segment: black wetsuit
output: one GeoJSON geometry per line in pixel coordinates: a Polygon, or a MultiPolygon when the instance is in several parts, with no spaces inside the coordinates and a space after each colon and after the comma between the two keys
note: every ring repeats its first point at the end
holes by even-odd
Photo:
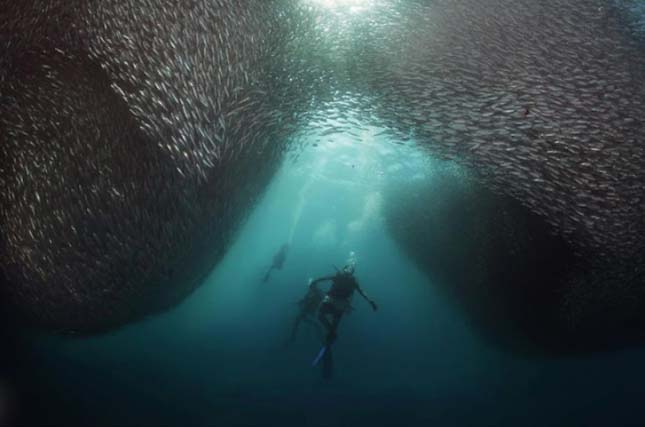
{"type": "Polygon", "coordinates": [[[319,309],[319,319],[326,328],[329,334],[328,340],[332,340],[335,336],[336,330],[342,316],[350,307],[350,300],[355,290],[358,289],[358,283],[353,275],[348,273],[341,272],[327,279],[332,280],[332,285],[319,309]],[[327,318],[327,314],[332,316],[331,323],[327,318]]]}
{"type": "MultiPolygon", "coordinates": [[[[339,301],[345,301],[349,302],[349,300],[358,286],[358,283],[353,275],[345,273],[340,273],[332,278],[332,285],[327,294],[332,300],[339,301]]],[[[324,304],[330,305],[333,301],[326,300],[328,301],[324,304]]],[[[335,310],[337,308],[332,304],[331,304],[335,310]]]]}
{"type": "Polygon", "coordinates": [[[307,321],[312,322],[311,317],[312,319],[323,299],[323,293],[316,285],[312,285],[307,294],[298,303],[300,308],[300,312],[294,322],[290,338],[288,342],[295,340],[296,335],[299,325],[303,321],[307,321]]]}

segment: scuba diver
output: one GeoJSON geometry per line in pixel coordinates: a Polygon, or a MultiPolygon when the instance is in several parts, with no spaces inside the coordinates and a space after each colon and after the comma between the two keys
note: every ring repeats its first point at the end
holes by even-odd
{"type": "Polygon", "coordinates": [[[315,283],[314,285],[310,279],[307,293],[298,303],[300,311],[294,322],[289,340],[286,342],[288,344],[294,341],[296,336],[299,325],[303,320],[313,324],[318,325],[315,321],[315,315],[324,297],[324,294],[315,283]]]}
{"type": "Polygon", "coordinates": [[[267,282],[270,278],[270,274],[274,269],[278,270],[282,269],[282,267],[286,259],[289,247],[289,243],[284,243],[280,248],[276,254],[274,255],[272,264],[267,271],[263,279],[263,283],[267,282]]]}
{"type": "Polygon", "coordinates": [[[359,285],[354,275],[355,267],[355,263],[351,262],[333,276],[327,276],[319,278],[311,282],[310,287],[318,286],[316,285],[323,281],[331,281],[332,283],[330,288],[320,305],[318,318],[321,323],[326,328],[327,334],[325,341],[325,346],[329,346],[336,340],[336,332],[340,321],[344,313],[351,309],[351,298],[356,290],[372,307],[375,312],[378,309],[377,304],[366,295],[359,285]],[[328,319],[331,315],[331,321],[328,319]]]}

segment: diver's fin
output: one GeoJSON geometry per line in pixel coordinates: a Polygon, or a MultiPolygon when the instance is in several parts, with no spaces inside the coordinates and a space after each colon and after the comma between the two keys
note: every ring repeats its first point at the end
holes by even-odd
{"type": "Polygon", "coordinates": [[[327,345],[324,345],[320,350],[318,354],[312,363],[312,367],[313,367],[317,366],[320,361],[321,361],[327,350],[327,345]]]}

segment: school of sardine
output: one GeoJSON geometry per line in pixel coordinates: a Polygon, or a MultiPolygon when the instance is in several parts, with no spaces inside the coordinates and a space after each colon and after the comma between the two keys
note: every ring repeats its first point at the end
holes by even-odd
{"type": "Polygon", "coordinates": [[[430,154],[454,159],[467,166],[494,192],[512,197],[542,217],[582,256],[595,260],[587,270],[600,272],[584,282],[572,278],[571,311],[604,299],[608,288],[623,292],[611,301],[636,301],[645,280],[640,272],[645,264],[644,226],[645,52],[645,12],[637,0],[366,0],[362,10],[353,3],[331,9],[314,0],[261,1],[243,0],[130,0],[23,2],[0,1],[0,267],[4,283],[2,293],[9,311],[15,309],[23,318],[50,329],[90,331],[116,326],[181,300],[222,256],[244,217],[271,178],[285,152],[296,150],[302,125],[319,127],[321,134],[344,131],[359,138],[357,130],[372,123],[389,129],[393,142],[412,139],[430,154]]]}

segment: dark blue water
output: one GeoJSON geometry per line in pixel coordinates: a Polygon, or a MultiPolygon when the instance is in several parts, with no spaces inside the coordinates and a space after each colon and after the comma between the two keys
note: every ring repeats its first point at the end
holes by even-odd
{"type": "Polygon", "coordinates": [[[500,351],[477,335],[462,312],[405,258],[388,234],[383,218],[386,188],[407,180],[431,179],[433,168],[448,167],[444,163],[425,160],[413,148],[380,143],[372,134],[363,135],[361,144],[338,136],[305,150],[296,161],[287,161],[240,232],[233,246],[200,288],[177,308],[105,335],[89,338],[44,337],[33,343],[31,371],[33,420],[54,425],[283,426],[405,426],[644,425],[645,412],[642,408],[645,351],[633,350],[562,359],[526,358],[500,351]],[[342,266],[351,251],[357,255],[357,277],[367,294],[380,305],[376,313],[357,294],[353,300],[354,311],[342,320],[333,354],[334,376],[324,380],[320,367],[310,366],[321,345],[321,333],[315,325],[303,324],[294,343],[284,346],[298,307],[296,303],[306,292],[308,279],[333,273],[333,265],[342,266]],[[291,246],[283,269],[274,271],[268,283],[261,280],[277,249],[287,241],[291,246]]]}

